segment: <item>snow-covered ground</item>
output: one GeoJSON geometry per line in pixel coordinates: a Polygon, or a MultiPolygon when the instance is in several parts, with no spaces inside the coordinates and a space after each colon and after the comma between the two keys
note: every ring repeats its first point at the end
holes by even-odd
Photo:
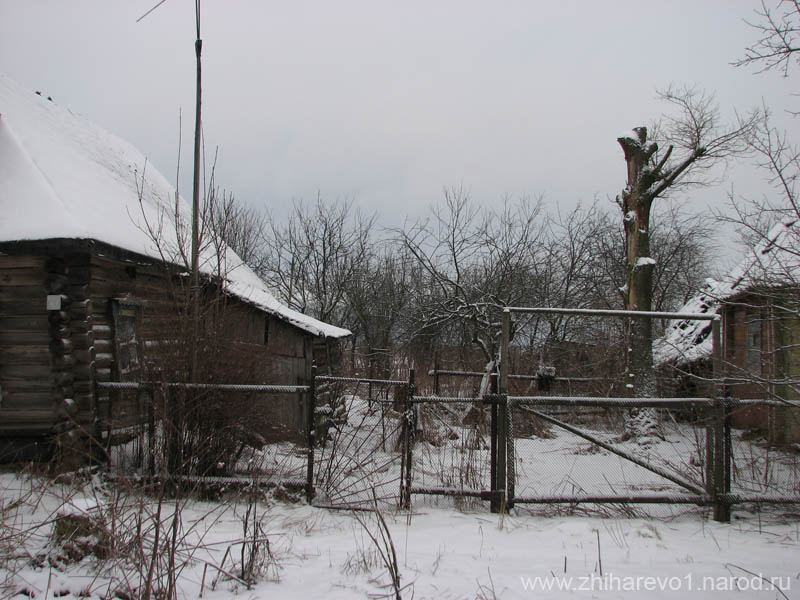
{"type": "MultiPolygon", "coordinates": [[[[714,523],[697,512],[671,519],[505,516],[421,507],[412,514],[384,512],[396,553],[404,598],[674,598],[678,597],[723,598],[738,590],[736,598],[781,598],[769,578],[790,598],[800,597],[800,526],[797,515],[772,512],[758,515],[737,511],[731,524],[714,523]]],[[[178,563],[183,565],[178,582],[179,598],[205,598],[374,598],[390,592],[388,572],[365,528],[377,536],[377,523],[372,513],[348,513],[273,501],[259,504],[256,518],[270,544],[271,557],[261,566],[261,578],[251,589],[205,565],[221,566],[232,574],[239,572],[246,503],[231,501],[220,503],[191,501],[182,509],[178,563]]],[[[74,564],[64,560],[50,536],[58,514],[74,513],[95,515],[119,532],[137,520],[125,521],[126,511],[148,515],[156,509],[152,501],[141,506],[129,498],[125,503],[102,487],[46,485],[41,479],[5,474],[0,477],[3,518],[2,540],[4,560],[11,556],[17,560],[2,563],[4,586],[1,597],[76,598],[85,593],[93,597],[111,597],[125,576],[134,586],[140,583],[135,569],[122,576],[123,565],[111,560],[104,564],[91,555],[74,564]],[[117,524],[108,520],[116,513],[117,524]]],[[[169,502],[161,508],[166,527],[170,525],[173,507],[169,502]]],[[[123,546],[116,551],[121,555],[131,550],[123,546]]]]}
{"type": "MultiPolygon", "coordinates": [[[[516,506],[510,515],[490,514],[486,501],[413,495],[411,513],[395,510],[400,487],[399,413],[353,396],[348,398],[347,423],[340,422],[315,462],[318,504],[368,506],[374,489],[390,536],[382,539],[379,521],[374,512],[331,510],[305,504],[298,493],[274,487],[255,504],[232,492],[213,502],[192,500],[182,503],[174,545],[179,598],[344,598],[393,597],[389,572],[381,556],[395,551],[403,598],[662,598],[689,597],[800,598],[800,509],[795,504],[769,508],[736,507],[730,524],[712,522],[709,509],[690,505],[614,506],[580,504],[516,506]],[[254,582],[249,590],[239,577],[252,556],[254,582]]],[[[121,490],[95,476],[59,483],[39,477],[8,473],[0,475],[0,597],[139,597],[151,563],[154,581],[164,582],[175,511],[175,502],[165,501],[159,513],[157,500],[134,487],[121,490]],[[64,537],[83,522],[92,524],[76,542],[64,537]],[[152,563],[156,522],[160,522],[158,560],[152,563]]],[[[572,434],[551,428],[516,438],[517,494],[523,496],[566,494],[681,493],[678,486],[572,434]]],[[[479,428],[457,425],[430,412],[419,419],[426,431],[418,435],[414,453],[414,486],[480,490],[488,488],[488,440],[479,428]]],[[[734,491],[797,495],[800,490],[798,453],[777,451],[734,432],[734,491]]],[[[664,440],[615,442],[617,446],[657,464],[661,469],[700,481],[704,443],[701,427],[666,421],[664,440]]],[[[242,454],[239,471],[273,482],[303,480],[306,466],[305,452],[288,444],[276,444],[242,454]]],[[[609,420],[603,425],[581,425],[594,436],[611,441],[617,434],[609,420]]],[[[117,468],[131,469],[121,451],[114,462],[117,468]]]]}

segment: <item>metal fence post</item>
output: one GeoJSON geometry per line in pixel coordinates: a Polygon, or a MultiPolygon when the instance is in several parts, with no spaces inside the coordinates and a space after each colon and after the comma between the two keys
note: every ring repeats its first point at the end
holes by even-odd
{"type": "Polygon", "coordinates": [[[709,474],[712,481],[713,503],[713,519],[720,522],[728,522],[730,518],[730,507],[725,501],[720,500],[719,496],[728,493],[730,489],[730,468],[729,461],[730,435],[727,402],[724,396],[724,389],[721,383],[722,377],[722,353],[720,327],[719,319],[712,321],[713,373],[714,384],[713,433],[713,472],[709,474]]]}
{"type": "Polygon", "coordinates": [[[404,443],[404,453],[401,466],[403,467],[401,470],[402,479],[401,484],[401,508],[411,509],[411,494],[412,472],[413,448],[416,423],[413,399],[415,392],[415,370],[412,368],[409,373],[403,423],[404,443]]]}
{"type": "Polygon", "coordinates": [[[148,468],[150,477],[154,479],[156,472],[156,421],[155,404],[156,400],[155,393],[155,387],[149,384],[147,394],[149,399],[148,416],[148,468]]]}
{"type": "Polygon", "coordinates": [[[490,490],[491,494],[490,507],[491,512],[496,513],[501,510],[499,498],[496,493],[498,489],[497,480],[498,474],[497,463],[498,441],[498,405],[497,400],[498,396],[498,373],[492,373],[490,377],[490,398],[491,400],[490,409],[490,490]]]}
{"type": "Polygon", "coordinates": [[[440,394],[440,374],[439,376],[440,365],[438,351],[434,355],[433,382],[434,390],[434,395],[439,396],[440,394]]]}
{"type": "Polygon", "coordinates": [[[506,470],[506,505],[507,509],[511,509],[514,505],[516,476],[515,461],[515,451],[514,420],[513,416],[514,410],[514,402],[510,400],[506,392],[504,400],[507,407],[506,412],[507,419],[506,424],[506,428],[507,432],[506,437],[507,446],[506,455],[506,461],[507,465],[506,470]]]}
{"type": "Polygon", "coordinates": [[[314,496],[314,460],[315,434],[316,383],[317,371],[317,366],[312,364],[311,371],[311,376],[308,383],[307,402],[306,428],[308,451],[306,481],[306,499],[310,505],[314,496]]]}
{"type": "Polygon", "coordinates": [[[507,506],[507,483],[509,436],[513,445],[513,435],[508,428],[509,423],[507,399],[508,393],[510,326],[510,312],[506,307],[502,315],[502,330],[500,355],[499,400],[497,415],[498,419],[497,440],[496,480],[499,497],[500,510],[507,506]]]}

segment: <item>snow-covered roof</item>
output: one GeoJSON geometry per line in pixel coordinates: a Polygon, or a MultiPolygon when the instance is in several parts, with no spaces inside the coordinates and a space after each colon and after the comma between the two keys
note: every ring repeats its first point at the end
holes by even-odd
{"type": "MultiPolygon", "coordinates": [[[[90,121],[19,85],[8,77],[0,76],[0,242],[65,238],[94,240],[160,260],[161,255],[152,235],[147,233],[148,223],[155,227],[161,223],[161,247],[177,248],[176,211],[179,224],[191,223],[191,209],[181,197],[176,198],[175,188],[129,143],[109,133],[90,121]]],[[[223,273],[227,292],[313,335],[335,338],[351,335],[348,330],[324,323],[287,307],[276,299],[262,280],[228,247],[222,253],[224,263],[221,268],[211,248],[201,253],[201,271],[207,274],[223,273]]]]}
{"type": "Polygon", "coordinates": [[[716,287],[713,293],[720,300],[727,300],[752,288],[777,287],[788,285],[796,285],[800,280],[800,224],[794,219],[774,225],[763,239],[749,251],[741,263],[728,274],[716,287]]]}
{"type": "MultiPolygon", "coordinates": [[[[722,304],[753,288],[780,287],[787,285],[797,285],[800,280],[800,222],[791,220],[774,225],[762,240],[749,251],[742,261],[719,282],[708,278],[702,291],[688,302],[679,312],[701,314],[717,314],[722,304]]],[[[672,364],[678,366],[685,366],[697,360],[710,357],[712,353],[711,323],[707,321],[678,320],[671,323],[663,336],[654,342],[654,361],[656,365],[672,364]]]]}
{"type": "MultiPolygon", "coordinates": [[[[654,365],[659,366],[669,364],[680,367],[686,366],[698,360],[710,357],[713,351],[712,324],[709,320],[696,320],[682,319],[671,322],[663,336],[654,341],[653,348],[654,365]]],[[[679,311],[680,313],[697,314],[717,314],[720,304],[715,294],[716,287],[720,284],[712,279],[707,279],[706,284],[702,291],[687,302],[679,311]]]]}

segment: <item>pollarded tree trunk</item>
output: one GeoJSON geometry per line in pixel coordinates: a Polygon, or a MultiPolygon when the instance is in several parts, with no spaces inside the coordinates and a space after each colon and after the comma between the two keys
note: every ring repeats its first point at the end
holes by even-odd
{"type": "MultiPolygon", "coordinates": [[[[627,166],[627,185],[617,200],[623,211],[626,248],[626,285],[620,290],[627,310],[650,311],[652,306],[652,284],[654,261],[650,255],[650,213],[653,201],[682,185],[696,185],[703,182],[702,170],[744,151],[746,147],[744,142],[756,124],[759,112],[755,111],[732,128],[719,128],[718,109],[711,96],[692,88],[676,89],[671,88],[659,94],[680,111],[679,115],[668,119],[664,138],[674,142],[660,155],[658,145],[649,140],[646,127],[638,127],[618,138],[618,142],[623,149],[627,166]],[[687,182],[687,175],[692,172],[701,174],[697,180],[687,182]],[[669,162],[674,148],[678,148],[679,159],[669,162]]],[[[650,319],[634,318],[631,322],[627,338],[628,389],[631,396],[652,397],[656,392],[652,352],[652,323],[650,319]]],[[[635,435],[640,428],[634,423],[628,430],[635,435]]],[[[647,423],[646,431],[653,431],[647,423]]]]}
{"type": "MultiPolygon", "coordinates": [[[[627,164],[627,185],[619,199],[623,212],[626,258],[626,282],[621,291],[625,310],[648,311],[652,310],[652,275],[655,262],[650,255],[650,213],[653,200],[651,189],[654,182],[649,162],[657,149],[657,144],[647,142],[647,130],[643,126],[633,130],[632,135],[618,138],[618,143],[622,146],[627,164]]],[[[627,355],[626,361],[629,380],[626,384],[631,396],[647,397],[654,396],[656,389],[653,368],[652,345],[653,339],[651,319],[633,318],[628,328],[626,338],[627,355]]]]}

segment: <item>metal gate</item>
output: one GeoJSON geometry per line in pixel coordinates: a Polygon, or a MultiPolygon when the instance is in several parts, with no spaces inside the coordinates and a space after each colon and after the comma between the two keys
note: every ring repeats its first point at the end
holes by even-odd
{"type": "Polygon", "coordinates": [[[316,380],[316,400],[314,434],[316,441],[314,451],[314,504],[320,506],[357,509],[369,508],[377,501],[380,505],[395,507],[401,503],[409,425],[406,412],[406,399],[413,391],[413,381],[320,376],[316,380]]]}

